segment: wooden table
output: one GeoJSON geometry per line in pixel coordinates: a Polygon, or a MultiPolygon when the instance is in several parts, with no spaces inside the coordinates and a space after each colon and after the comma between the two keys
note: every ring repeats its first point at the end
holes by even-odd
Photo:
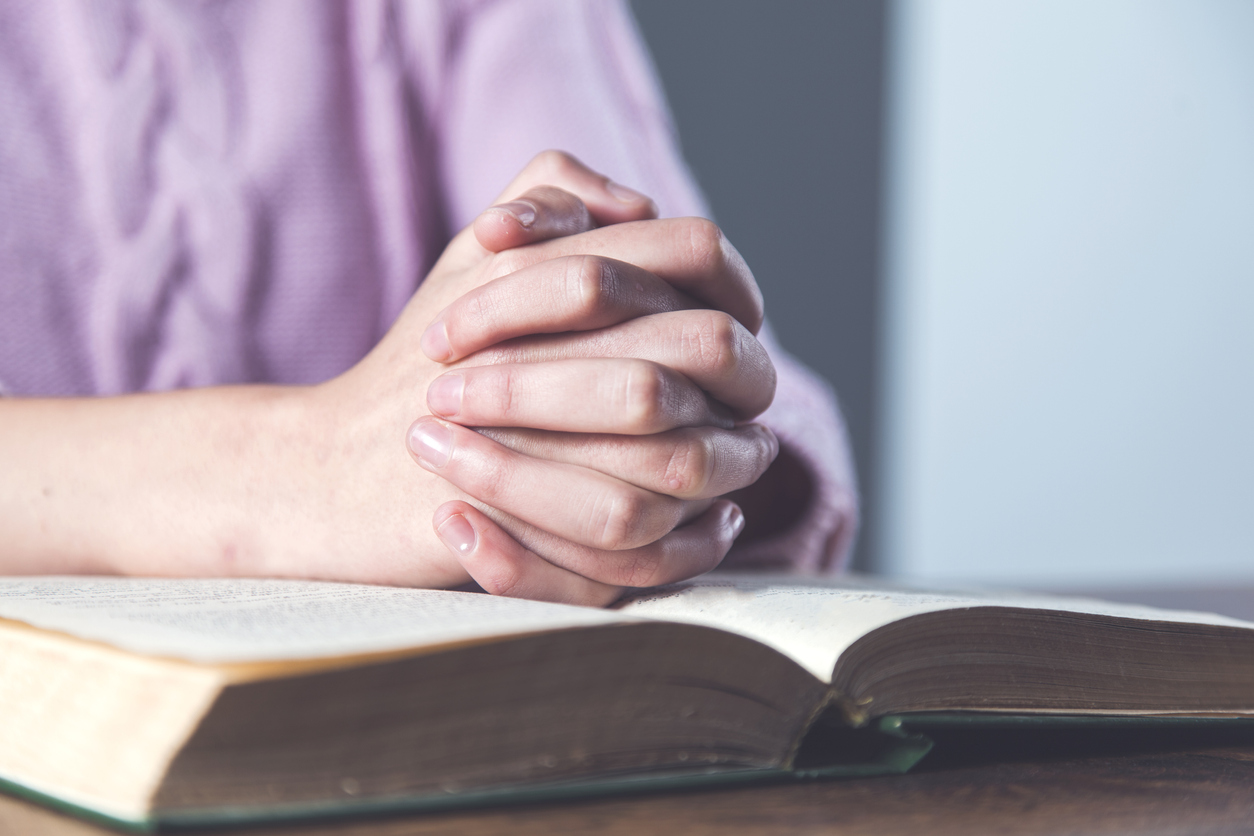
{"type": "MultiPolygon", "coordinates": [[[[1254,727],[1247,730],[1167,730],[1152,734],[1131,730],[1025,732],[1014,738],[1001,733],[939,741],[936,750],[910,775],[850,780],[830,780],[617,798],[291,827],[270,827],[197,832],[204,836],[404,836],[463,833],[467,836],[596,833],[608,836],[667,833],[728,836],[743,834],[923,834],[930,836],[994,834],[1254,834],[1254,727]]],[[[98,836],[110,832],[10,798],[0,797],[0,836],[98,836]]],[[[1209,596],[1202,590],[1183,591],[1175,598],[1161,591],[1121,592],[1117,598],[1165,604],[1178,600],[1194,608],[1210,600],[1213,609],[1247,617],[1254,615],[1254,588],[1237,593],[1230,589],[1209,596]]]]}

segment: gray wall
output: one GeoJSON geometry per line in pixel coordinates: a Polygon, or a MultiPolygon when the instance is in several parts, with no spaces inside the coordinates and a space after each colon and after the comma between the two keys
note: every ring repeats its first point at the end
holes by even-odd
{"type": "Polygon", "coordinates": [[[756,0],[633,0],[632,6],[651,49],[676,118],[686,156],[725,232],[751,265],[766,297],[768,314],[783,344],[835,386],[849,424],[867,511],[855,563],[862,568],[874,566],[873,514],[876,405],[881,136],[886,5],[875,0],[792,0],[786,4],[756,0]]]}

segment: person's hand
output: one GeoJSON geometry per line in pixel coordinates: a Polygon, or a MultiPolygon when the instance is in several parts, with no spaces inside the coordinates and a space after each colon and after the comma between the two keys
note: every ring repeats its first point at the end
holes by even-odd
{"type": "Polygon", "coordinates": [[[435,531],[406,530],[407,548],[377,549],[396,558],[371,562],[374,579],[444,587],[473,577],[494,592],[603,604],[622,586],[652,585],[690,577],[717,566],[743,523],[738,507],[724,499],[711,503],[709,487],[721,492],[757,477],[774,455],[775,441],[763,428],[733,429],[733,422],[766,407],[774,390],[771,366],[749,331],[724,313],[686,310],[697,304],[723,306],[755,330],[761,323],[761,298],[749,272],[712,223],[695,219],[635,222],[605,212],[621,206],[600,178],[566,158],[540,159],[503,196],[507,206],[490,210],[452,243],[390,333],[363,363],[325,390],[354,429],[353,457],[369,455],[365,468],[356,460],[348,480],[371,479],[390,488],[360,491],[377,505],[355,509],[352,519],[379,521],[380,511],[414,523],[451,499],[480,500],[444,508],[434,524],[465,566],[433,543],[435,531]],[[539,363],[543,351],[579,351],[568,334],[504,345],[468,363],[465,409],[483,409],[473,399],[494,381],[534,387],[512,400],[518,411],[501,416],[509,425],[559,431],[656,433],[682,430],[620,457],[618,474],[583,466],[605,438],[586,438],[562,445],[551,435],[544,442],[549,458],[526,455],[464,427],[503,423],[482,412],[452,416],[459,422],[419,420],[408,438],[439,480],[399,469],[392,444],[398,426],[430,413],[426,389],[444,371],[426,356],[424,347],[445,361],[517,334],[606,325],[623,324],[586,335],[582,349],[588,357],[652,357],[651,361],[603,361],[592,371],[578,361],[539,363]],[[676,458],[670,479],[687,483],[662,493],[643,476],[667,449],[692,453],[689,467],[676,458]],[[581,373],[623,390],[614,416],[576,380],[581,373]],[[500,571],[502,550],[512,539],[520,559],[545,558],[512,578],[500,571]],[[509,317],[486,320],[476,334],[462,326],[491,299],[500,299],[509,317]],[[708,450],[749,465],[699,473],[708,450]],[[564,309],[559,296],[538,296],[542,287],[576,302],[593,290],[591,307],[564,309]],[[575,420],[543,420],[534,397],[552,386],[545,411],[575,420]],[[719,427],[722,435],[695,439],[680,428],[719,427]],[[737,384],[745,367],[760,371],[756,385],[737,384]],[[493,554],[491,577],[468,569],[493,554]],[[447,557],[403,565],[401,553],[447,557]],[[452,332],[438,314],[446,309],[457,316],[452,332]],[[567,189],[537,188],[536,182],[561,182],[567,189]],[[525,245],[493,254],[490,246],[525,245]],[[556,237],[598,223],[613,224],[556,237]]]}
{"type": "MultiPolygon", "coordinates": [[[[440,506],[434,521],[440,536],[481,586],[498,594],[600,603],[616,598],[620,588],[679,579],[694,568],[710,569],[727,549],[711,542],[705,567],[688,559],[668,567],[664,538],[698,533],[675,526],[704,511],[725,515],[734,537],[744,523],[738,508],[712,499],[752,483],[772,461],[779,447],[767,428],[743,422],[769,406],[775,382],[769,358],[748,329],[729,314],[700,307],[716,303],[736,311],[755,331],[761,322],[760,298],[744,264],[713,225],[693,218],[603,229],[515,252],[491,273],[509,272],[461,296],[427,328],[422,341],[426,354],[455,366],[428,390],[428,407],[447,421],[420,419],[411,432],[411,446],[421,463],[481,502],[479,509],[460,500],[440,506]],[[648,264],[671,281],[641,267],[592,252],[622,254],[648,264]],[[520,339],[541,332],[563,332],[560,336],[520,339]],[[656,540],[660,546],[642,553],[638,548],[656,540]],[[678,286],[706,297],[700,302],[678,286]]],[[[497,236],[505,210],[487,211],[475,225],[479,240],[490,249],[519,240],[517,234],[497,236]]],[[[570,213],[558,202],[542,211],[556,218],[570,213]]],[[[536,200],[524,209],[534,216],[536,200]]]]}
{"type": "MultiPolygon", "coordinates": [[[[423,354],[422,334],[441,311],[475,288],[546,261],[565,276],[562,258],[576,253],[545,250],[586,233],[604,257],[631,260],[704,305],[721,293],[727,308],[754,317],[753,285],[699,245],[710,226],[666,222],[671,238],[638,221],[654,216],[651,201],[612,189],[606,180],[564,158],[548,154],[531,165],[504,199],[525,196],[536,216],[495,209],[455,239],[386,337],[364,360],[338,378],[316,386],[225,386],[106,398],[21,398],[0,400],[0,529],[6,539],[0,566],[7,573],[75,573],[151,575],[297,577],[435,587],[457,586],[471,579],[468,570],[444,548],[431,523],[438,507],[473,498],[444,477],[418,468],[404,446],[413,420],[427,414],[428,387],[449,368],[423,354]],[[493,245],[518,247],[498,254],[479,242],[476,232],[493,245]],[[630,232],[620,239],[604,238],[615,228],[630,232]]],[[[534,596],[601,604],[607,586],[657,583],[697,575],[722,559],[738,526],[731,503],[663,495],[613,475],[576,464],[526,455],[448,422],[443,426],[494,446],[475,459],[475,448],[453,435],[444,472],[463,480],[473,464],[499,489],[487,509],[553,568],[570,561],[558,581],[534,587],[534,596]],[[537,496],[540,485],[557,488],[550,496],[537,496]]],[[[727,427],[733,413],[676,377],[674,393],[685,393],[679,422],[727,427]]],[[[584,394],[562,388],[553,408],[577,404],[584,394]]],[[[666,410],[655,410],[651,429],[676,423],[666,410]]],[[[516,594],[533,594],[529,573],[513,588],[516,594]]],[[[664,316],[684,312],[677,297],[660,309],[664,316]]],[[[506,342],[490,351],[522,351],[528,346],[506,342]]],[[[494,360],[482,352],[472,366],[494,360]]],[[[497,355],[500,362],[525,356],[497,355]]]]}
{"type": "MultiPolygon", "coordinates": [[[[750,400],[770,397],[770,369],[755,343],[734,363],[719,360],[719,352],[707,353],[683,335],[691,328],[715,334],[727,322],[712,311],[692,311],[673,316],[651,316],[581,339],[577,336],[521,342],[469,358],[490,365],[458,367],[441,381],[453,379],[462,396],[451,403],[440,391],[429,395],[429,406],[448,421],[420,419],[411,435],[426,465],[486,505],[481,512],[465,502],[450,502],[436,511],[435,526],[473,578],[490,592],[536,598],[605,603],[617,597],[621,586],[642,586],[677,580],[715,567],[731,542],[711,542],[706,564],[688,560],[674,567],[656,549],[621,551],[664,534],[673,538],[690,533],[687,527],[671,529],[715,498],[753,483],[773,461],[779,446],[769,430],[758,424],[732,424],[728,412],[753,413],[754,407],[729,409],[700,391],[706,387],[750,400]],[[445,431],[437,459],[428,455],[422,434],[445,431]],[[530,514],[540,529],[494,512],[494,508],[530,514]],[[617,359],[612,352],[651,357],[650,361],[617,359]],[[455,419],[480,428],[478,434],[453,423],[455,419]],[[538,426],[546,429],[486,429],[492,427],[538,426]],[[540,460],[575,465],[568,469],[555,468],[540,460]],[[629,403],[635,375],[637,404],[629,403]]],[[[734,536],[744,523],[739,509],[722,499],[711,511],[727,508],[734,536]]]]}

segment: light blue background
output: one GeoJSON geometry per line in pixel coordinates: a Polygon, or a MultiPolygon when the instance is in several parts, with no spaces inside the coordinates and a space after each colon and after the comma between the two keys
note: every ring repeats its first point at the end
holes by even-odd
{"type": "Polygon", "coordinates": [[[1038,585],[1126,585],[1254,579],[1254,2],[1210,0],[900,0],[894,10],[886,264],[881,508],[882,567],[891,573],[935,579],[1038,585]]]}

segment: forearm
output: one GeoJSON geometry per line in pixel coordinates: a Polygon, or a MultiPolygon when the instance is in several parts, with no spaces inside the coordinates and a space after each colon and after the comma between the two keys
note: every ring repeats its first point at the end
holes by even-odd
{"type": "Polygon", "coordinates": [[[313,431],[305,402],[308,390],[276,387],[225,387],[177,392],[88,399],[17,399],[0,401],[0,532],[4,539],[0,570],[8,573],[79,572],[170,575],[286,574],[284,556],[305,549],[300,522],[294,518],[294,487],[308,478],[308,455],[297,449],[313,431]]]}

